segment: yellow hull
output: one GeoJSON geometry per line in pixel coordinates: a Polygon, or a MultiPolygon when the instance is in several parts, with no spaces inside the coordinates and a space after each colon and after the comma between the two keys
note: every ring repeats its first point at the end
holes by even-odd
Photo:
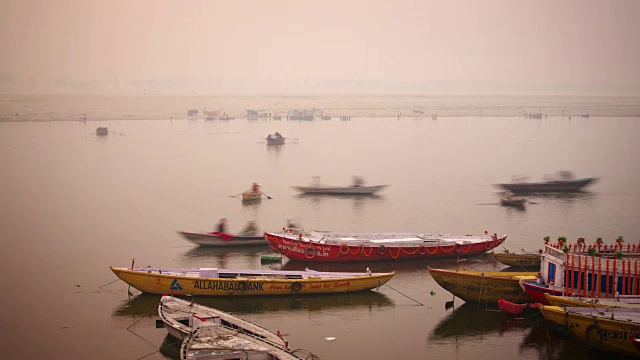
{"type": "Polygon", "coordinates": [[[517,267],[540,268],[541,260],[541,256],[534,254],[525,254],[503,253],[492,253],[496,260],[508,266],[517,267]]]}
{"type": "Polygon", "coordinates": [[[242,200],[246,201],[257,200],[261,199],[262,195],[261,191],[256,193],[252,192],[245,192],[243,193],[242,194],[242,200]]]}
{"type": "Polygon", "coordinates": [[[640,304],[636,303],[627,303],[613,299],[585,298],[579,298],[560,296],[552,295],[547,293],[543,295],[551,305],[563,307],[590,307],[592,306],[608,308],[640,308],[640,304]]]}
{"type": "Polygon", "coordinates": [[[603,317],[597,317],[584,314],[580,314],[565,311],[564,308],[556,306],[547,306],[540,304],[538,306],[544,317],[549,321],[567,328],[571,334],[586,342],[589,349],[596,349],[624,355],[640,356],[640,352],[632,340],[632,338],[640,338],[640,324],[628,321],[611,320],[611,316],[603,317]]]}
{"type": "Polygon", "coordinates": [[[267,295],[287,295],[333,293],[341,293],[368,290],[382,286],[394,276],[396,272],[357,276],[334,278],[279,279],[265,277],[255,278],[243,278],[239,277],[231,279],[221,278],[204,278],[189,276],[180,276],[151,273],[144,271],[135,271],[111,267],[111,269],[121,280],[142,292],[156,294],[188,295],[197,296],[244,296],[267,295]]]}
{"type": "Polygon", "coordinates": [[[499,299],[504,299],[513,302],[522,303],[534,301],[523,290],[520,286],[519,282],[523,279],[528,280],[535,280],[537,272],[488,272],[466,271],[455,271],[429,268],[430,273],[436,282],[442,287],[450,292],[457,297],[462,299],[467,302],[486,302],[496,306],[499,299]]]}

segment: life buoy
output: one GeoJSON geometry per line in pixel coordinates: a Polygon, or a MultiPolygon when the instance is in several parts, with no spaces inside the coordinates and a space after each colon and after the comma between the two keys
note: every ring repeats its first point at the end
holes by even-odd
{"type": "Polygon", "coordinates": [[[340,247],[340,254],[347,255],[345,254],[349,253],[349,248],[347,244],[341,244],[340,247]]]}
{"type": "Polygon", "coordinates": [[[596,349],[602,344],[604,336],[601,329],[598,324],[595,323],[588,326],[585,331],[585,339],[589,350],[596,349]]]}
{"type": "Polygon", "coordinates": [[[307,259],[313,259],[315,256],[315,248],[311,245],[310,245],[306,247],[304,252],[307,259]]]}
{"type": "Polygon", "coordinates": [[[456,243],[455,248],[455,249],[458,253],[461,249],[461,245],[458,243],[456,243]]]}
{"type": "Polygon", "coordinates": [[[236,290],[242,291],[246,291],[248,289],[249,285],[248,281],[242,281],[237,284],[236,290]]]}
{"type": "Polygon", "coordinates": [[[386,249],[385,245],[380,245],[378,249],[378,250],[380,254],[384,254],[386,249]]]}
{"type": "Polygon", "coordinates": [[[426,248],[424,244],[421,244],[418,250],[419,253],[421,254],[425,254],[426,252],[426,248]]]}
{"type": "Polygon", "coordinates": [[[297,292],[301,290],[302,286],[300,282],[297,281],[292,283],[291,288],[292,291],[297,292]]]}

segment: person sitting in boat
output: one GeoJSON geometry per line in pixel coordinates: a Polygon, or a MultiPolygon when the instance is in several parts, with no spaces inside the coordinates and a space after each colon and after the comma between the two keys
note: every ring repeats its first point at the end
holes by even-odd
{"type": "Polygon", "coordinates": [[[256,193],[260,193],[260,187],[255,181],[252,185],[251,190],[251,192],[256,193]]]}
{"type": "Polygon", "coordinates": [[[217,227],[216,231],[222,233],[226,233],[227,225],[227,219],[225,218],[221,218],[217,226],[217,227]]]}
{"type": "Polygon", "coordinates": [[[282,139],[282,135],[278,132],[275,132],[275,137],[278,139],[282,139]]]}
{"type": "Polygon", "coordinates": [[[249,220],[245,226],[241,231],[241,233],[249,235],[253,235],[257,234],[258,229],[254,221],[250,220],[249,220]]]}
{"type": "Polygon", "coordinates": [[[270,134],[268,134],[267,139],[272,139],[272,135],[270,134]]]}

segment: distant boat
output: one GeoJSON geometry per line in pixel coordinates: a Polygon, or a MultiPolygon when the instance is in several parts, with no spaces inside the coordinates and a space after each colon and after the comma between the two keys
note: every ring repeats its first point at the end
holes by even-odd
{"type": "Polygon", "coordinates": [[[523,197],[518,196],[514,196],[514,194],[509,191],[508,191],[503,194],[501,198],[500,203],[502,206],[517,207],[516,208],[524,209],[527,201],[527,199],[523,197]]]}
{"type": "Polygon", "coordinates": [[[320,176],[313,176],[311,185],[307,186],[294,186],[293,188],[304,194],[329,195],[372,195],[386,188],[388,185],[365,186],[362,177],[354,176],[353,184],[349,186],[329,186],[320,184],[320,176]]]}
{"type": "Polygon", "coordinates": [[[495,259],[501,263],[508,266],[512,267],[525,268],[530,268],[539,269],[541,262],[541,254],[527,253],[510,253],[506,250],[502,253],[492,253],[495,259]]]}
{"type": "Polygon", "coordinates": [[[96,135],[99,136],[104,136],[109,135],[109,131],[107,127],[98,127],[96,131],[96,135]]]}
{"type": "Polygon", "coordinates": [[[282,145],[286,142],[285,141],[286,138],[282,136],[279,132],[274,133],[276,134],[270,134],[266,137],[267,143],[267,145],[282,145]]]}
{"type": "Polygon", "coordinates": [[[296,110],[298,109],[290,111],[289,116],[288,115],[289,120],[314,120],[314,110],[296,110]]]}
{"type": "Polygon", "coordinates": [[[190,109],[192,110],[188,110],[187,113],[188,117],[197,117],[198,115],[198,110],[196,109],[190,109]]]}
{"type": "Polygon", "coordinates": [[[569,171],[557,171],[555,175],[549,176],[543,182],[524,182],[522,178],[512,183],[508,183],[496,184],[496,186],[514,193],[525,193],[548,192],[574,192],[582,190],[585,187],[595,182],[599,179],[594,177],[584,178],[575,178],[573,172],[569,171]]]}
{"type": "Polygon", "coordinates": [[[241,233],[237,234],[232,234],[216,232],[196,232],[178,231],[178,233],[188,240],[201,246],[223,247],[232,246],[245,246],[266,245],[268,244],[264,238],[263,234],[245,234],[241,233]]]}
{"type": "Polygon", "coordinates": [[[205,120],[216,120],[220,114],[219,111],[206,111],[206,110],[202,112],[205,116],[205,120]]]}

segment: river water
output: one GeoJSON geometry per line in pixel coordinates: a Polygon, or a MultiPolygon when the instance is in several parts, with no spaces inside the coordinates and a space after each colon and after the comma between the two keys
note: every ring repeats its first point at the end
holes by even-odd
{"type": "MultiPolygon", "coordinates": [[[[137,295],[128,303],[126,285],[115,278],[108,266],[142,266],[175,267],[272,268],[365,271],[397,271],[395,278],[377,291],[332,296],[197,299],[287,335],[291,348],[305,348],[325,359],[422,359],[427,357],[466,359],[585,359],[595,357],[574,341],[548,337],[545,323],[538,317],[519,319],[456,299],[454,308],[444,309],[452,296],[431,279],[426,267],[456,268],[456,261],[336,264],[260,264],[260,256],[272,253],[267,247],[210,249],[196,247],[176,234],[176,230],[211,230],[219,218],[228,217],[230,231],[238,231],[249,220],[255,220],[261,231],[278,231],[289,219],[305,229],[372,232],[411,231],[458,234],[507,233],[505,247],[513,251],[541,249],[544,236],[612,240],[622,234],[628,244],[640,241],[640,162],[636,159],[640,151],[640,99],[634,98],[578,97],[462,97],[356,96],[260,97],[177,95],[4,95],[0,97],[0,220],[3,249],[0,256],[4,295],[0,299],[2,313],[2,358],[174,359],[178,349],[164,329],[155,326],[159,296],[137,295]],[[539,179],[558,170],[573,170],[578,177],[600,177],[599,181],[580,194],[530,197],[525,211],[498,206],[497,182],[508,182],[516,173],[539,179]],[[353,175],[363,176],[369,185],[390,185],[377,197],[323,197],[298,195],[291,187],[310,183],[313,176],[320,176],[323,184],[349,184],[353,175]],[[292,107],[319,108],[334,116],[331,120],[300,121],[250,120],[241,116],[245,108],[267,109],[284,114],[292,107]],[[230,112],[234,121],[186,120],[186,109],[207,107],[230,112]],[[237,196],[257,181],[271,198],[252,205],[243,205],[237,196]],[[277,131],[288,138],[285,146],[267,147],[264,136],[277,131]],[[544,112],[542,119],[523,118],[524,112],[544,112]],[[109,127],[109,136],[96,137],[96,127],[109,127]],[[88,122],[76,121],[79,114],[87,114],[88,122]],[[351,121],[341,121],[339,115],[351,115],[351,121]]],[[[489,254],[462,262],[460,267],[477,270],[503,270],[489,254]]]]}

